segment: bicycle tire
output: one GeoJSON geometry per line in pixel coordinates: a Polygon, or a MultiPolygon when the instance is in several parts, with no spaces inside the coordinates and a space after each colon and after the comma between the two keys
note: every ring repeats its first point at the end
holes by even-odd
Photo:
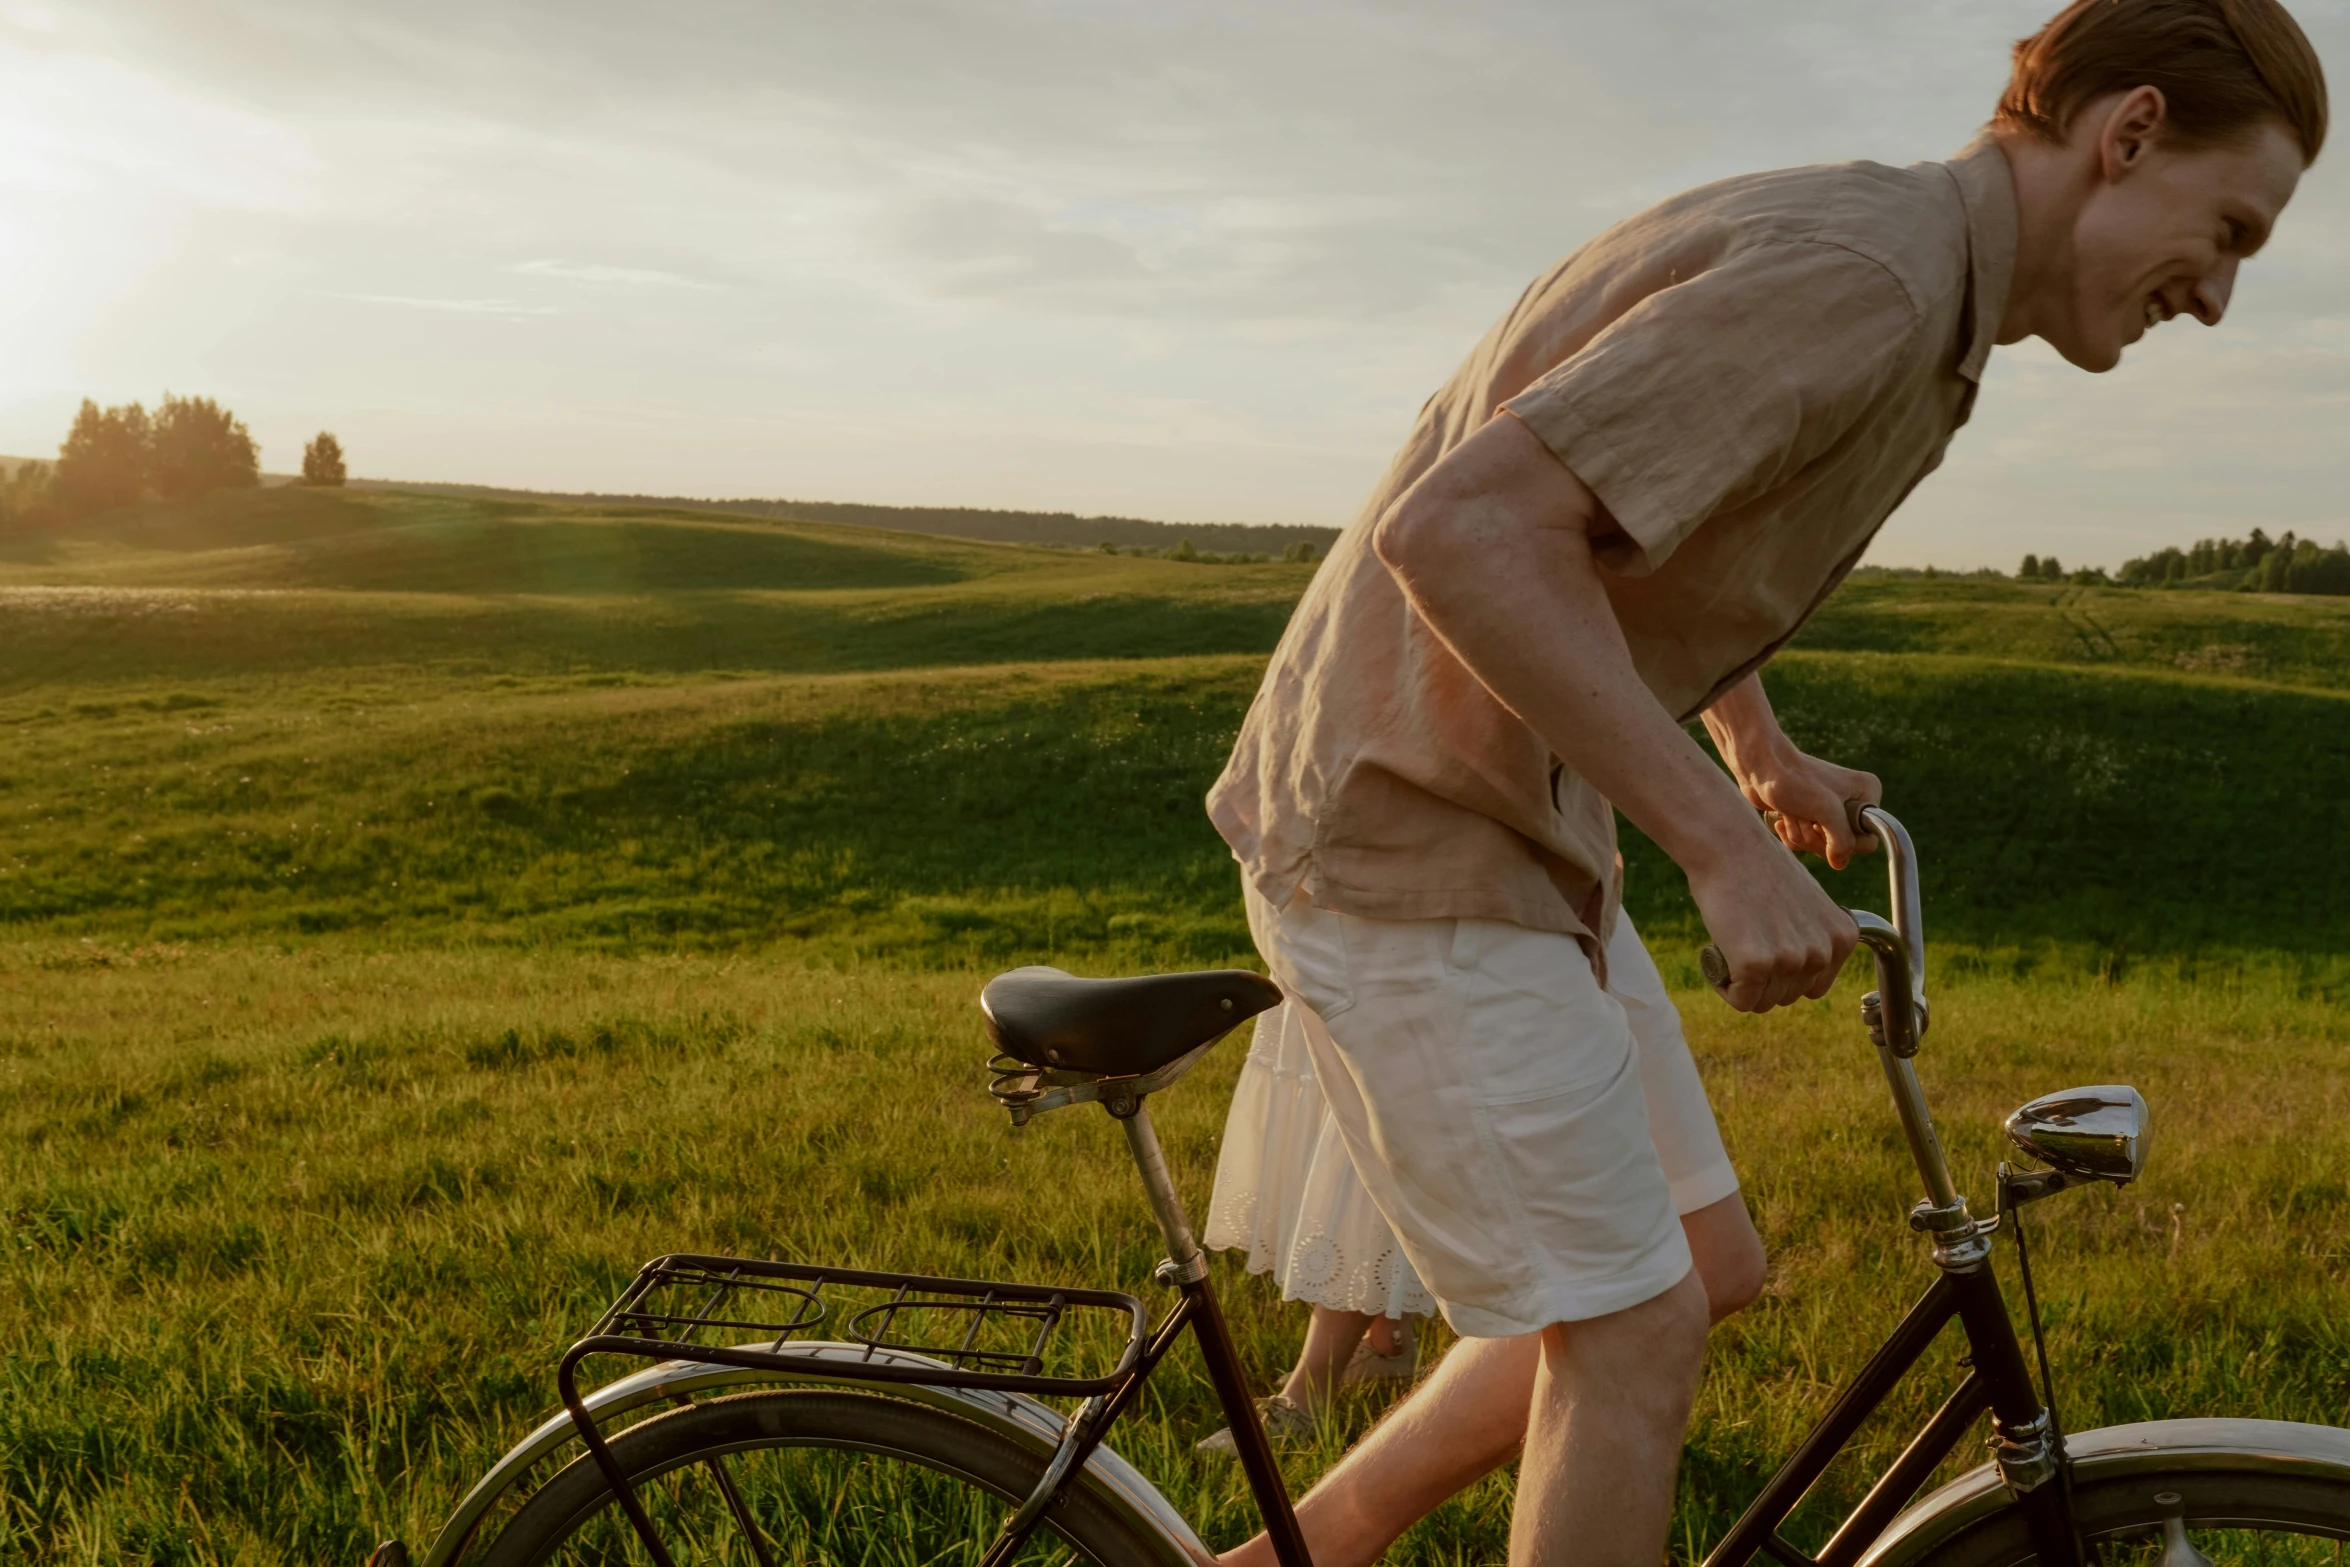
{"type": "MultiPolygon", "coordinates": [[[[2253,1560],[2284,1566],[2341,1562],[2343,1543],[2350,1540],[2350,1482],[2308,1474],[2240,1468],[2221,1470],[2181,1468],[2094,1479],[2076,1485],[2073,1511],[2092,1562],[2115,1567],[2152,1567],[2161,1554],[2163,1510],[2154,1498],[2167,1494],[2179,1496],[2191,1541],[2220,1567],[2253,1560]],[[2283,1536],[2311,1542],[2312,1549],[2288,1552],[2280,1559],[2265,1549],[2252,1552],[2227,1548],[2243,1535],[2265,1540],[2283,1536]]],[[[1921,1558],[1919,1567],[2021,1567],[2036,1560],[2021,1513],[2011,1505],[1990,1515],[1921,1558]]]]}
{"type": "MultiPolygon", "coordinates": [[[[767,1390],[708,1399],[639,1423],[611,1438],[609,1447],[679,1562],[870,1563],[977,1563],[995,1528],[1035,1486],[1048,1460],[994,1432],[937,1409],[883,1396],[822,1390],[767,1390]],[[810,1549],[762,1530],[771,1553],[681,1551],[671,1531],[700,1529],[664,1491],[663,1480],[718,1460],[741,1490],[743,1454],[839,1454],[913,1466],[936,1484],[961,1487],[986,1499],[969,1516],[985,1523],[933,1548],[895,1549],[861,1537],[852,1549],[810,1549]]],[[[540,1567],[567,1562],[641,1562],[648,1559],[598,1465],[584,1452],[539,1487],[481,1553],[482,1567],[540,1567]]],[[[1101,1567],[1156,1567],[1166,1558],[1096,1497],[1074,1485],[1059,1496],[1018,1561],[1079,1560],[1101,1567]]],[[[897,1527],[952,1528],[951,1512],[930,1495],[920,1503],[904,1497],[872,1516],[897,1527]]],[[[738,1534],[724,1491],[703,1480],[701,1513],[738,1534]]],[[[840,1528],[836,1495],[830,1513],[809,1525],[820,1531],[840,1528]]],[[[760,1501],[744,1492],[745,1506],[760,1511],[760,1501]]]]}

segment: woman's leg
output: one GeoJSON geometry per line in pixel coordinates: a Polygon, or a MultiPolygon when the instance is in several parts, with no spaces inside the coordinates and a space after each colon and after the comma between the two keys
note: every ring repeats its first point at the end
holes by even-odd
{"type": "Polygon", "coordinates": [[[1361,1312],[1335,1310],[1317,1305],[1312,1308],[1308,1333],[1297,1362],[1279,1392],[1304,1409],[1316,1412],[1326,1405],[1356,1347],[1375,1319],[1361,1312]]]}
{"type": "Polygon", "coordinates": [[[1735,1193],[1680,1217],[1696,1269],[1705,1286],[1711,1321],[1717,1324],[1752,1303],[1764,1286],[1767,1262],[1765,1250],[1740,1193],[1735,1193]]]}
{"type": "Polygon", "coordinates": [[[1408,1341],[1406,1325],[1401,1318],[1383,1316],[1370,1320],[1365,1336],[1373,1354],[1383,1357],[1390,1357],[1402,1353],[1408,1341]]]}

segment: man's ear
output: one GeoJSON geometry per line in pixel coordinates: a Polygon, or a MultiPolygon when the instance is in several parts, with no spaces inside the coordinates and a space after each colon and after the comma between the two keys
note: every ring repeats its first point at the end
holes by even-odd
{"type": "Polygon", "coordinates": [[[2161,90],[2148,84],[2131,90],[2116,99],[2105,113],[2098,134],[2098,162],[2105,181],[2115,184],[2145,162],[2167,122],[2167,102],[2161,90]]]}

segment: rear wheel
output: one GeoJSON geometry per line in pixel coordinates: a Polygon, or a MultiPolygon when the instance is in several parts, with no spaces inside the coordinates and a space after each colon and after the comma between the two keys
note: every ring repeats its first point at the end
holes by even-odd
{"type": "MultiPolygon", "coordinates": [[[[2187,1469],[2093,1480],[2075,1485],[2075,1516],[2095,1567],[2192,1567],[2192,1557],[2166,1558],[2166,1513],[2177,1513],[2187,1541],[2218,1567],[2339,1567],[2350,1532],[2350,1485],[2336,1479],[2293,1472],[2234,1468],[2223,1470],[2187,1469]]],[[[2012,1506],[1991,1516],[1924,1559],[1933,1567],[2016,1567],[2035,1560],[2022,1516],[2012,1506]]]]}
{"type": "MultiPolygon", "coordinates": [[[[1005,1519],[1043,1473],[1044,1457],[983,1427],[931,1407],[877,1395],[786,1389],[715,1398],[642,1422],[611,1438],[610,1447],[678,1567],[776,1567],[840,1563],[874,1567],[976,1567],[1005,1519]]],[[[650,1563],[650,1558],[592,1456],[583,1453],[536,1492],[483,1552],[485,1567],[650,1563]]],[[[1105,1567],[1161,1563],[1166,1558],[1130,1524],[1081,1488],[1065,1491],[1015,1560],[1026,1567],[1079,1561],[1105,1567]]]]}

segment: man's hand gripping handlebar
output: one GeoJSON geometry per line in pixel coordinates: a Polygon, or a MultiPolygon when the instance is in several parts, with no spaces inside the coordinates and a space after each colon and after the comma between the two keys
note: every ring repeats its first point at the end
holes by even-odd
{"type": "MultiPolygon", "coordinates": [[[[1905,834],[1891,816],[1866,800],[1845,801],[1846,821],[1859,853],[1874,850],[1881,839],[1890,838],[1894,846],[1890,856],[1895,889],[1896,919],[1904,924],[1904,934],[1916,928],[1914,859],[1905,834]]],[[[1708,943],[1700,953],[1700,967],[1708,983],[1732,1005],[1760,1011],[1776,1003],[1767,997],[1757,1005],[1754,996],[1766,985],[1772,971],[1766,963],[1757,963],[1750,972],[1741,973],[1720,946],[1708,943]],[[1741,980],[1746,981],[1744,998],[1732,993],[1741,980]]],[[[1848,910],[1854,915],[1861,939],[1874,948],[1880,943],[1870,939],[1869,926],[1879,926],[1888,937],[1894,930],[1874,916],[1848,910]]],[[[1764,812],[1765,824],[1776,828],[1775,812],[1764,812]]],[[[1779,1001],[1795,999],[1791,996],[1780,996],[1779,1001]]]]}

